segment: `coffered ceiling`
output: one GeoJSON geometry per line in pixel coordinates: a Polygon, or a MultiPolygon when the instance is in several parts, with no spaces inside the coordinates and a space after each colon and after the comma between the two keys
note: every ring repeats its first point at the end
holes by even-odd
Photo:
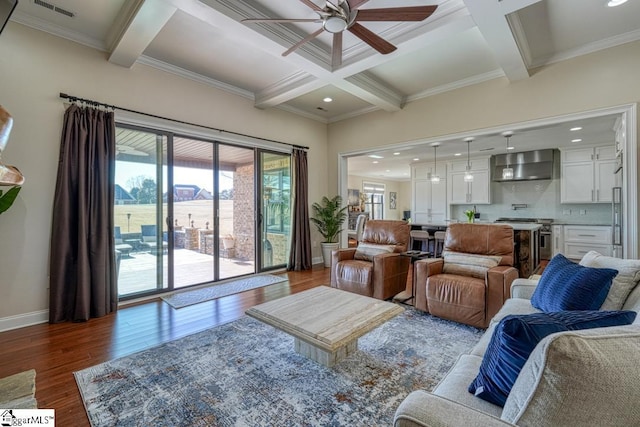
{"type": "Polygon", "coordinates": [[[348,31],[344,32],[342,65],[331,66],[332,35],[324,32],[286,57],[283,52],[322,26],[316,22],[290,23],[241,23],[244,18],[289,18],[316,19],[320,17],[309,4],[326,7],[322,0],[21,0],[12,20],[107,52],[109,61],[124,67],[134,67],[140,62],[235,93],[253,100],[257,108],[280,108],[327,123],[375,110],[398,111],[408,102],[434,94],[502,76],[514,81],[528,78],[536,67],[635,40],[640,38],[640,1],[632,0],[616,8],[608,8],[604,0],[348,0],[361,3],[359,9],[438,5],[436,12],[422,22],[361,22],[364,26],[397,47],[393,53],[382,55],[348,31]],[[329,104],[322,101],[327,95],[333,99],[329,104]]]}
{"type": "MultiPolygon", "coordinates": [[[[285,57],[282,53],[322,27],[318,22],[286,23],[246,23],[243,18],[319,19],[319,14],[313,9],[326,7],[326,0],[20,0],[13,21],[107,52],[108,61],[127,68],[145,64],[251,99],[258,109],[279,108],[328,124],[376,110],[399,111],[407,103],[424,97],[503,76],[512,82],[529,78],[538,67],[640,39],[640,0],[630,0],[619,7],[609,8],[605,0],[347,0],[360,10],[437,5],[436,12],[421,22],[361,22],[365,27],[397,47],[394,52],[382,55],[348,31],[343,32],[341,65],[332,64],[332,35],[325,31],[285,57]],[[325,97],[333,98],[331,103],[322,102],[325,97]]],[[[349,174],[399,180],[409,179],[410,163],[433,160],[433,149],[426,143],[367,154],[349,159],[349,174]],[[370,159],[369,154],[378,154],[382,159],[370,159]]],[[[563,146],[571,142],[565,124],[516,132],[512,142],[516,147],[543,148],[563,146]]],[[[583,125],[582,136],[584,143],[610,140],[615,116],[575,124],[583,125]]],[[[471,156],[505,152],[501,135],[474,135],[476,139],[471,146],[471,156]]],[[[444,141],[438,152],[439,157],[451,159],[466,154],[466,145],[462,140],[444,141]]]]}

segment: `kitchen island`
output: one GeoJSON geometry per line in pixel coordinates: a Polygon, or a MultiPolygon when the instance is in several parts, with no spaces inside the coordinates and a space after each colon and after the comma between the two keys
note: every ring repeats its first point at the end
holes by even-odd
{"type": "MultiPolygon", "coordinates": [[[[515,254],[514,261],[514,267],[518,269],[520,278],[527,278],[535,272],[539,265],[540,261],[539,244],[540,240],[539,233],[541,228],[541,224],[535,223],[499,222],[499,224],[505,224],[511,226],[514,230],[514,250],[515,254]]],[[[412,224],[412,229],[439,230],[445,230],[450,222],[436,222],[425,224],[412,224]]],[[[489,222],[477,221],[480,224],[493,224],[489,222]]]]}
{"type": "Polygon", "coordinates": [[[533,223],[520,223],[500,222],[500,224],[506,224],[511,226],[514,230],[514,250],[515,254],[514,267],[518,269],[520,278],[527,278],[535,273],[540,263],[540,234],[541,224],[533,223]]]}

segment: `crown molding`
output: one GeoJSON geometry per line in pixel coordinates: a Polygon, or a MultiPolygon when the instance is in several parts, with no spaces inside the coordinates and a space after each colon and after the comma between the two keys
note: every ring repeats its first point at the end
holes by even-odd
{"type": "Polygon", "coordinates": [[[584,55],[611,48],[627,43],[634,42],[640,40],[640,30],[635,30],[626,33],[591,43],[583,45],[575,49],[568,50],[552,55],[535,60],[531,65],[532,68],[544,66],[563,61],[584,55]]]}
{"type": "Polygon", "coordinates": [[[107,52],[107,44],[102,40],[96,39],[74,31],[69,30],[47,21],[27,14],[17,9],[12,16],[11,20],[34,29],[84,45],[101,51],[107,52]]]}
{"type": "Polygon", "coordinates": [[[141,55],[136,62],[137,63],[142,64],[194,81],[234,94],[253,101],[255,100],[254,94],[251,92],[223,82],[202,75],[167,63],[144,55],[141,55]]]}
{"type": "Polygon", "coordinates": [[[473,85],[505,76],[503,69],[497,69],[492,71],[491,71],[454,82],[428,89],[409,96],[406,98],[406,102],[412,102],[424,98],[450,91],[473,85]]]}

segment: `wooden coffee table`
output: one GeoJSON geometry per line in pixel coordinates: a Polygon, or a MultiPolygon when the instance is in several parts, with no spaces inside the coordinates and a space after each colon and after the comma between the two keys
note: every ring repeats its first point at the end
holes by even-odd
{"type": "Polygon", "coordinates": [[[255,306],[247,310],[246,314],[277,328],[293,336],[295,340],[295,350],[300,354],[326,366],[331,367],[357,350],[357,339],[405,310],[399,305],[325,286],[322,286],[255,306]]]}

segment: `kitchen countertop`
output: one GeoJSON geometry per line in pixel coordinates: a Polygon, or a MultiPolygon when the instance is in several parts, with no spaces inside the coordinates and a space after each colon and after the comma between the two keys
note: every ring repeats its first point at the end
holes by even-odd
{"type": "MultiPolygon", "coordinates": [[[[486,221],[476,221],[477,224],[506,224],[511,226],[514,230],[523,231],[521,230],[529,231],[539,230],[542,226],[541,224],[533,223],[515,223],[503,222],[497,223],[486,221]]],[[[413,224],[411,225],[425,227],[447,227],[449,224],[457,222],[455,221],[449,221],[445,222],[435,222],[424,224],[413,224]]],[[[463,223],[461,220],[459,223],[463,223]]]]}
{"type": "Polygon", "coordinates": [[[518,223],[501,222],[495,224],[503,224],[510,225],[514,230],[521,231],[532,231],[539,230],[542,226],[541,224],[533,223],[518,223]]]}

